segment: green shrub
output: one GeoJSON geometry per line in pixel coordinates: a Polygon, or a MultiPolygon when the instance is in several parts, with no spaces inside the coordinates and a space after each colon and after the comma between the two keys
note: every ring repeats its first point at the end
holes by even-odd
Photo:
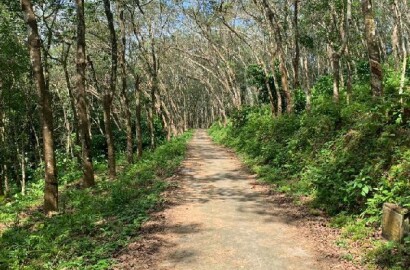
{"type": "MultiPolygon", "coordinates": [[[[410,130],[396,121],[391,101],[387,101],[382,105],[371,102],[365,103],[357,102],[335,105],[331,99],[317,99],[313,112],[299,115],[286,115],[273,119],[268,107],[256,108],[245,108],[235,113],[226,127],[215,124],[210,130],[210,134],[219,142],[234,148],[240,153],[245,154],[247,162],[260,176],[264,180],[275,185],[282,191],[313,196],[315,205],[335,214],[345,211],[352,213],[362,213],[375,221],[379,219],[382,202],[392,201],[404,206],[409,206],[409,180],[410,168],[408,164],[410,155],[406,149],[410,144],[410,130]]],[[[324,88],[326,84],[324,79],[319,88],[324,88]]]]}

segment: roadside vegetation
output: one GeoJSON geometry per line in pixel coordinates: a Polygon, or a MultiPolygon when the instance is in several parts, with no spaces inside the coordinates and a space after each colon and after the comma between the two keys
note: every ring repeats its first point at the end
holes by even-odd
{"type": "MultiPolygon", "coordinates": [[[[40,206],[43,189],[42,180],[31,185],[29,191],[30,195],[21,200],[17,198],[1,207],[0,212],[1,235],[0,242],[0,269],[108,269],[114,261],[113,256],[138,237],[141,224],[148,219],[149,213],[155,210],[161,203],[161,193],[166,189],[168,184],[165,179],[173,174],[185,156],[187,140],[192,136],[190,132],[163,144],[153,151],[145,152],[142,159],[131,165],[125,165],[115,181],[109,180],[106,174],[106,169],[101,168],[97,174],[97,184],[92,190],[80,188],[76,174],[81,174],[75,168],[66,172],[74,175],[63,189],[60,196],[60,212],[50,217],[45,216],[40,206]]],[[[120,159],[119,164],[126,163],[120,159]]]]}
{"type": "Polygon", "coordinates": [[[400,96],[396,94],[399,86],[397,74],[388,71],[385,79],[386,99],[382,102],[373,101],[368,87],[358,76],[354,89],[352,100],[348,105],[345,101],[335,104],[332,99],[332,80],[327,76],[322,77],[313,87],[312,111],[308,112],[304,110],[304,95],[300,95],[296,105],[300,107],[297,113],[273,118],[268,106],[247,107],[233,112],[225,126],[221,122],[217,122],[210,128],[210,133],[214,140],[234,149],[241,155],[252,170],[258,174],[261,180],[271,185],[273,189],[294,196],[296,200],[308,197],[309,206],[313,209],[320,209],[332,217],[331,225],[342,229],[340,245],[348,249],[353,242],[363,246],[368,254],[358,263],[367,263],[389,269],[410,269],[410,238],[407,237],[402,245],[374,239],[373,235],[378,235],[381,219],[382,203],[387,202],[394,203],[406,208],[410,208],[410,121],[400,102],[400,96]]]}

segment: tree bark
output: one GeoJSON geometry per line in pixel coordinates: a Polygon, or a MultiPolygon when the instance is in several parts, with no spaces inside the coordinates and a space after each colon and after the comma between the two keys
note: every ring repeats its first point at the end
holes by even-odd
{"type": "Polygon", "coordinates": [[[406,43],[407,45],[406,39],[407,38],[403,37],[402,50],[402,58],[403,58],[401,75],[399,91],[400,96],[400,101],[403,107],[404,103],[403,96],[406,79],[407,61],[407,50],[406,43]]]}
{"type": "Polygon", "coordinates": [[[129,104],[129,100],[127,92],[127,85],[126,62],[126,56],[125,58],[126,50],[126,39],[124,15],[124,10],[120,10],[120,20],[121,42],[120,64],[121,70],[121,87],[122,85],[121,94],[124,107],[124,114],[126,125],[127,150],[127,160],[128,164],[133,163],[133,141],[132,126],[131,113],[129,104]]]}
{"type": "MultiPolygon", "coordinates": [[[[188,129],[188,107],[186,99],[186,94],[183,94],[183,129],[185,133],[188,129]]],[[[225,119],[224,120],[225,122],[225,119]]]]}
{"type": "Polygon", "coordinates": [[[58,211],[58,186],[54,148],[53,119],[53,113],[51,103],[51,96],[46,88],[41,56],[41,44],[38,27],[31,0],[21,0],[21,5],[25,20],[29,30],[28,40],[31,62],[35,84],[39,98],[40,115],[42,126],[44,159],[45,163],[45,180],[44,203],[44,210],[47,214],[54,211],[58,211]]]}
{"type": "Polygon", "coordinates": [[[373,95],[375,99],[382,97],[383,93],[383,74],[382,70],[380,53],[377,40],[376,27],[375,19],[373,9],[373,5],[372,0],[362,0],[362,10],[365,21],[365,34],[368,52],[371,80],[371,88],[373,95]]]}
{"type": "Polygon", "coordinates": [[[8,168],[7,164],[3,164],[3,172],[4,188],[4,194],[7,198],[10,194],[10,188],[9,181],[8,168]]]}
{"type": "Polygon", "coordinates": [[[4,189],[3,185],[4,177],[3,166],[4,165],[0,164],[0,196],[4,196],[5,192],[4,194],[4,189]]]}
{"type": "Polygon", "coordinates": [[[24,144],[21,150],[21,157],[20,161],[21,173],[21,194],[24,196],[26,193],[26,162],[25,157],[24,144]]]}
{"type": "MultiPolygon", "coordinates": [[[[5,114],[4,112],[3,105],[3,101],[4,100],[0,99],[0,152],[1,150],[3,154],[4,152],[5,142],[5,130],[4,121],[3,119],[5,114]]],[[[0,157],[0,196],[6,195],[5,194],[4,186],[3,184],[5,179],[5,175],[6,171],[4,169],[5,161],[6,163],[4,154],[0,157]]]]}
{"type": "Polygon", "coordinates": [[[346,97],[347,101],[346,99],[347,104],[350,104],[352,96],[353,89],[352,72],[352,66],[349,59],[347,61],[347,78],[346,97]]]}
{"type": "Polygon", "coordinates": [[[150,142],[151,149],[154,149],[155,147],[155,131],[153,115],[153,111],[152,106],[149,106],[147,109],[147,117],[148,125],[150,133],[150,142]]]}
{"type": "Polygon", "coordinates": [[[298,16],[299,0],[294,0],[294,16],[293,20],[294,28],[294,37],[295,49],[295,53],[293,61],[294,75],[294,87],[295,89],[299,87],[300,86],[299,75],[299,62],[300,58],[299,37],[299,33],[298,16]]]}
{"type": "MultiPolygon", "coordinates": [[[[87,105],[85,85],[86,75],[86,56],[85,51],[86,47],[85,34],[84,5],[84,0],[76,0],[77,8],[77,18],[78,22],[77,27],[77,45],[76,68],[77,72],[76,79],[76,92],[77,96],[76,101],[76,105],[78,116],[78,122],[82,152],[83,178],[83,184],[86,188],[95,185],[94,172],[92,160],[91,145],[91,140],[89,130],[89,122],[87,112],[87,105]]],[[[74,110],[74,116],[76,113],[74,110]]]]}
{"type": "Polygon", "coordinates": [[[303,63],[304,63],[305,78],[306,88],[306,111],[309,112],[311,111],[312,105],[312,96],[310,83],[309,68],[308,62],[308,58],[307,55],[304,59],[303,63]]]}
{"type": "Polygon", "coordinates": [[[340,78],[340,56],[337,52],[333,52],[331,58],[332,62],[333,78],[333,99],[335,103],[339,103],[339,98],[340,78]]]}
{"type": "Polygon", "coordinates": [[[107,146],[108,169],[109,173],[109,178],[113,180],[116,176],[115,152],[114,145],[112,129],[111,104],[112,104],[111,98],[111,95],[107,94],[106,93],[103,97],[103,108],[104,128],[104,132],[106,140],[107,146]]]}
{"type": "Polygon", "coordinates": [[[111,11],[110,0],[104,0],[104,5],[106,17],[108,22],[108,26],[110,34],[111,52],[111,69],[109,81],[109,89],[106,89],[103,98],[104,117],[105,135],[107,144],[109,176],[113,180],[116,176],[116,168],[115,151],[113,135],[112,130],[111,116],[112,104],[113,96],[116,90],[117,72],[118,59],[117,58],[117,39],[115,30],[114,25],[113,15],[111,11]]]}
{"type": "Polygon", "coordinates": [[[136,130],[137,150],[137,157],[140,159],[142,156],[143,151],[142,130],[142,120],[141,113],[142,109],[141,102],[141,97],[140,80],[138,76],[135,80],[135,89],[136,109],[135,113],[136,115],[136,130]]]}

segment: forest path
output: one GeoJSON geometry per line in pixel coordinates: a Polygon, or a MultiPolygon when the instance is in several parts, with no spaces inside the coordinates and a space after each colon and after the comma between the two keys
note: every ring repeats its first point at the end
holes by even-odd
{"type": "Polygon", "coordinates": [[[144,243],[136,243],[126,254],[121,255],[119,269],[152,269],[209,270],[250,269],[254,270],[279,269],[332,269],[328,260],[315,251],[317,243],[305,237],[295,217],[289,216],[276,204],[269,203],[266,198],[270,195],[267,189],[257,185],[255,177],[248,172],[234,154],[212,142],[205,130],[198,130],[189,144],[188,157],[183,163],[178,182],[182,187],[171,197],[176,197],[176,203],[161,213],[162,224],[154,223],[148,224],[144,230],[152,235],[144,243]],[[148,265],[145,259],[134,259],[142,253],[146,253],[151,257],[148,265]]]}

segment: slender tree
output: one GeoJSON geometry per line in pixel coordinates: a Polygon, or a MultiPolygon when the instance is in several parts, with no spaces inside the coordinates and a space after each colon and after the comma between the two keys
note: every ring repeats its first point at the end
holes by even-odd
{"type": "Polygon", "coordinates": [[[383,93],[383,74],[382,70],[380,53],[378,45],[376,30],[376,25],[374,13],[373,8],[373,0],[362,0],[362,10],[365,22],[365,34],[367,47],[368,51],[369,61],[371,80],[371,87],[374,98],[378,98],[382,97],[383,93]]]}
{"type": "Polygon", "coordinates": [[[35,85],[38,93],[40,112],[40,116],[42,125],[43,145],[45,168],[45,179],[44,202],[44,210],[47,214],[54,211],[58,211],[58,186],[54,148],[53,121],[53,114],[51,102],[51,94],[46,90],[45,80],[42,63],[41,50],[41,41],[36,18],[31,1],[32,0],[21,0],[21,5],[25,21],[28,27],[28,42],[32,68],[35,85]]]}
{"type": "Polygon", "coordinates": [[[89,130],[89,123],[87,113],[87,103],[85,87],[86,69],[86,56],[85,52],[86,48],[85,33],[84,2],[84,0],[76,0],[77,8],[77,47],[76,68],[77,72],[76,81],[76,91],[77,97],[76,99],[79,122],[79,128],[81,141],[82,151],[83,177],[83,183],[85,187],[89,187],[95,184],[91,150],[91,140],[89,130]]]}
{"type": "Polygon", "coordinates": [[[116,177],[116,168],[115,151],[113,135],[112,130],[112,121],[111,117],[112,109],[112,105],[114,94],[116,91],[118,59],[117,39],[116,32],[114,26],[114,21],[113,14],[111,10],[110,0],[104,0],[104,7],[107,20],[108,24],[108,28],[110,33],[111,57],[111,69],[109,77],[109,88],[105,89],[103,97],[104,123],[106,140],[107,144],[109,176],[112,179],[116,177]]]}
{"type": "Polygon", "coordinates": [[[126,58],[126,44],[127,46],[126,31],[124,13],[123,7],[121,7],[120,14],[120,20],[121,42],[120,60],[121,76],[121,93],[122,101],[124,108],[124,116],[126,125],[127,149],[127,161],[130,165],[133,161],[133,143],[132,124],[131,113],[129,104],[130,104],[128,95],[127,90],[127,81],[126,58]]]}
{"type": "Polygon", "coordinates": [[[299,0],[294,0],[294,15],[293,19],[294,31],[294,35],[295,53],[293,61],[294,75],[294,88],[298,88],[300,86],[299,77],[299,66],[300,56],[299,35],[299,23],[298,19],[299,11],[299,0]]]}

